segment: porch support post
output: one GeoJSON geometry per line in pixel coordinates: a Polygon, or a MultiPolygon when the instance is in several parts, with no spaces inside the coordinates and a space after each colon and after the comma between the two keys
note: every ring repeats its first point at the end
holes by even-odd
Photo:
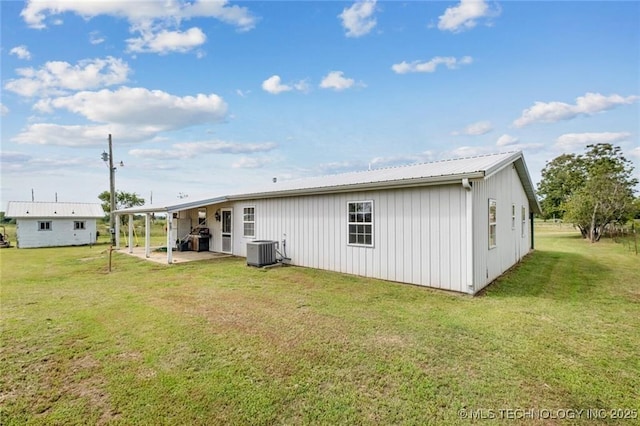
{"type": "Polygon", "coordinates": [[[167,263],[171,265],[173,260],[172,257],[172,247],[173,243],[172,238],[172,222],[173,212],[168,210],[166,219],[167,239],[166,241],[167,245],[167,263]]]}
{"type": "Polygon", "coordinates": [[[115,215],[115,249],[120,249],[120,217],[119,215],[115,215]]]}
{"type": "Polygon", "coordinates": [[[131,253],[133,252],[133,215],[131,214],[129,215],[128,232],[128,252],[131,253]]]}
{"type": "Polygon", "coordinates": [[[145,254],[146,258],[150,258],[150,238],[151,228],[150,213],[146,213],[145,216],[145,254]]]}

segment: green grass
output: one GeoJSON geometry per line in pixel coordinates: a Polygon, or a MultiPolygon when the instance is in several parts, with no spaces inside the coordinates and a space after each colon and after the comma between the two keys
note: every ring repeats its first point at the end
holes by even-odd
{"type": "MultiPolygon", "coordinates": [[[[262,270],[246,267],[243,259],[231,258],[166,267],[116,253],[113,273],[106,273],[107,255],[104,246],[27,250],[7,249],[0,251],[1,278],[2,346],[0,354],[0,424],[34,424],[460,424],[459,410],[485,409],[484,415],[502,409],[623,409],[640,410],[640,258],[612,241],[588,244],[572,231],[544,225],[537,231],[537,251],[476,298],[393,283],[295,267],[262,270]]],[[[512,424],[512,420],[497,418],[498,423],[512,424]]],[[[597,423],[616,422],[611,419],[601,419],[597,423]]]]}

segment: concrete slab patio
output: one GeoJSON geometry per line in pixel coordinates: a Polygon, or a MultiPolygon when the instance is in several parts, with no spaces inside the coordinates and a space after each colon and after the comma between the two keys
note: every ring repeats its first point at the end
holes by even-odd
{"type": "MultiPolygon", "coordinates": [[[[232,257],[232,255],[224,253],[205,251],[200,252],[190,251],[174,251],[172,253],[173,264],[195,261],[207,260],[232,257]]],[[[145,256],[145,247],[133,247],[131,254],[128,247],[124,247],[116,251],[123,254],[129,255],[150,261],[163,264],[167,264],[167,255],[166,251],[157,251],[157,247],[151,249],[149,258],[145,256]]]]}

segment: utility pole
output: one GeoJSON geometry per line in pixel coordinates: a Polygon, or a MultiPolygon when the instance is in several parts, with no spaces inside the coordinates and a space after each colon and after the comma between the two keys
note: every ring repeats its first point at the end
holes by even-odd
{"type": "Polygon", "coordinates": [[[108,136],[109,155],[109,160],[110,184],[110,222],[111,244],[114,247],[116,242],[115,225],[115,213],[114,215],[115,207],[115,169],[113,165],[112,137],[110,133],[108,136]]]}

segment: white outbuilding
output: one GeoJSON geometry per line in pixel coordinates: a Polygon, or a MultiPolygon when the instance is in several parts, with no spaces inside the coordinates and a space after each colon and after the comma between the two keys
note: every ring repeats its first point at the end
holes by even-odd
{"type": "Polygon", "coordinates": [[[519,261],[533,249],[533,216],[541,212],[522,152],[496,154],[281,182],[276,181],[263,189],[170,206],[145,206],[122,210],[115,214],[165,213],[170,220],[167,236],[167,262],[172,263],[172,250],[190,248],[253,257],[256,242],[276,241],[279,255],[290,264],[449,290],[462,293],[475,294],[519,261]],[[182,246],[189,239],[190,246],[182,246]]]}
{"type": "Polygon", "coordinates": [[[105,216],[101,205],[96,203],[43,202],[31,202],[9,201],[6,216],[16,220],[17,226],[16,230],[17,248],[53,247],[60,246],[88,245],[96,242],[97,228],[97,220],[105,216]]]}

